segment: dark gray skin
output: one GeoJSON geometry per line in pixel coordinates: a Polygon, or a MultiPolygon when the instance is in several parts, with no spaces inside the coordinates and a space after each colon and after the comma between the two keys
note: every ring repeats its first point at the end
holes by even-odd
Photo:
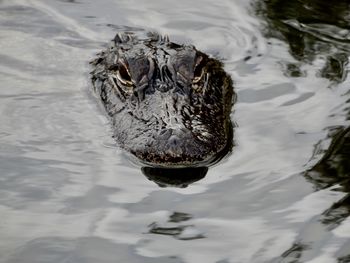
{"type": "Polygon", "coordinates": [[[157,34],[151,32],[146,39],[140,39],[129,33],[122,33],[117,35],[106,50],[101,52],[93,62],[92,80],[94,87],[111,119],[114,137],[119,145],[145,163],[161,167],[177,167],[207,165],[216,161],[229,152],[232,146],[232,124],[229,116],[235,97],[230,76],[223,70],[222,63],[197,50],[193,46],[179,45],[169,41],[167,37],[161,37],[157,34]]]}

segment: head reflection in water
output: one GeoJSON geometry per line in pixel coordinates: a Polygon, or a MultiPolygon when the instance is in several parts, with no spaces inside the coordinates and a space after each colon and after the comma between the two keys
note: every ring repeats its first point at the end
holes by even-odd
{"type": "Polygon", "coordinates": [[[148,167],[144,167],[140,170],[142,170],[143,174],[150,180],[154,182],[161,187],[173,187],[184,188],[191,184],[204,178],[208,171],[208,167],[200,167],[178,168],[170,168],[148,167]]]}

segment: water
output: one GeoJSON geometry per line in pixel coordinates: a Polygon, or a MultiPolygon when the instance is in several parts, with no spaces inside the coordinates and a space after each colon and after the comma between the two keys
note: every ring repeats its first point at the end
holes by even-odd
{"type": "Polygon", "coordinates": [[[0,262],[9,263],[162,262],[210,263],[247,262],[350,262],[349,139],[349,100],[350,6],[345,0],[333,5],[327,1],[291,1],[287,4],[280,1],[262,1],[250,2],[242,0],[204,1],[79,0],[73,1],[1,0],[0,5],[0,143],[0,262]],[[210,169],[205,177],[184,188],[160,187],[141,173],[140,167],[130,162],[123,151],[114,146],[107,118],[90,92],[88,61],[119,31],[125,30],[140,33],[151,30],[169,34],[172,41],[193,44],[199,49],[222,60],[234,80],[238,98],[231,119],[236,123],[234,151],[229,157],[210,169]]]}

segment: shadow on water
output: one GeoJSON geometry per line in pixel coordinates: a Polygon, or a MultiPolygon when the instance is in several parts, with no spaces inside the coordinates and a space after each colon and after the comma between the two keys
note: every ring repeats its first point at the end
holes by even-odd
{"type": "MultiPolygon", "coordinates": [[[[337,128],[337,129],[331,133],[332,142],[319,162],[304,174],[307,180],[313,184],[314,184],[316,191],[332,187],[334,191],[341,191],[347,194],[342,199],[335,203],[321,214],[317,220],[316,224],[320,224],[324,225],[327,231],[331,231],[341,224],[346,219],[350,216],[350,164],[349,160],[350,152],[350,127],[344,128],[337,128]]],[[[311,245],[305,244],[301,241],[300,243],[295,243],[291,248],[281,255],[281,260],[290,259],[297,260],[301,257],[303,252],[309,249],[311,245]]],[[[350,254],[338,258],[338,262],[343,263],[350,262],[350,254]]],[[[343,249],[349,253],[347,248],[343,249]]],[[[300,261],[292,261],[296,263],[300,261]]]]}
{"type": "MultiPolygon", "coordinates": [[[[346,78],[347,72],[344,68],[348,62],[348,56],[350,49],[350,31],[349,2],[346,0],[337,1],[336,5],[330,1],[320,0],[307,0],[301,1],[295,0],[286,2],[279,0],[266,0],[256,2],[257,13],[263,16],[268,25],[264,34],[269,38],[278,38],[288,43],[291,55],[300,62],[304,63],[311,63],[318,55],[324,55],[326,62],[324,66],[320,71],[320,76],[328,79],[336,83],[342,82],[346,78]]],[[[301,63],[289,64],[285,73],[292,77],[297,77],[303,74],[300,68],[301,63]]]]}
{"type": "Polygon", "coordinates": [[[142,167],[141,171],[148,179],[154,182],[161,187],[175,187],[184,188],[191,184],[204,178],[208,171],[208,167],[200,167],[178,168],[168,168],[146,167],[142,167]]]}
{"type": "MultiPolygon", "coordinates": [[[[304,64],[310,64],[320,57],[326,61],[319,71],[319,77],[328,79],[332,88],[346,80],[348,72],[346,68],[349,62],[350,46],[350,6],[348,0],[339,0],[335,5],[332,1],[318,0],[296,0],[290,1],[274,0],[256,1],[254,6],[258,15],[268,22],[264,32],[267,38],[276,38],[287,43],[291,55],[295,58],[297,62],[288,64],[284,73],[289,77],[298,77],[305,76],[300,67],[304,64]]],[[[332,141],[327,149],[323,151],[321,159],[310,169],[304,173],[305,178],[314,185],[315,191],[330,188],[334,191],[340,191],[345,193],[344,198],[334,204],[321,214],[313,224],[321,225],[325,231],[331,231],[339,225],[350,216],[350,127],[344,126],[330,128],[326,139],[332,141]]],[[[315,240],[311,243],[301,240],[295,243],[274,262],[302,262],[301,258],[311,246],[319,240],[315,240]]],[[[341,249],[346,252],[338,255],[338,262],[350,262],[349,243],[341,249]]],[[[347,120],[350,119],[349,106],[348,107],[347,120]]],[[[348,105],[350,100],[347,100],[348,105]]]]}

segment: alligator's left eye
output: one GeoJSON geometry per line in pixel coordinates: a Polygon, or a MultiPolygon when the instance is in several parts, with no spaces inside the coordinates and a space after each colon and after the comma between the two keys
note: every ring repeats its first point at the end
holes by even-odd
{"type": "Polygon", "coordinates": [[[194,72],[193,83],[195,84],[199,82],[203,77],[205,72],[204,73],[205,65],[205,59],[201,56],[196,59],[196,63],[194,68],[194,72]]]}
{"type": "Polygon", "coordinates": [[[133,84],[130,73],[129,72],[126,65],[121,63],[118,67],[117,74],[117,78],[123,85],[128,86],[133,86],[133,84]]]}

